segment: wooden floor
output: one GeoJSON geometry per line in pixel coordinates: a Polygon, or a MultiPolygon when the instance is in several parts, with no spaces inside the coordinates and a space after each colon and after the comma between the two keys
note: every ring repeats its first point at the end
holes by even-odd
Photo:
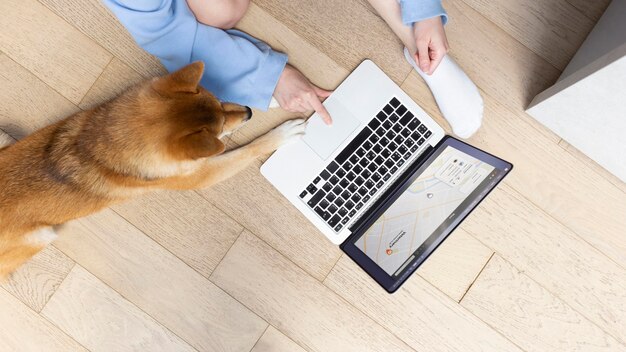
{"type": "MultiPolygon", "coordinates": [[[[0,288],[0,351],[463,351],[626,351],[626,186],[523,112],[531,97],[553,84],[608,4],[609,0],[448,0],[444,3],[450,17],[447,29],[452,55],[480,87],[485,103],[484,127],[469,142],[514,162],[515,170],[395,295],[387,295],[352,262],[320,234],[269,185],[259,173],[260,160],[234,178],[206,191],[158,193],[66,225],[58,241],[31,261],[0,288]]],[[[165,72],[158,61],[141,51],[118,23],[97,0],[1,0],[0,5],[0,113],[0,144],[18,139],[47,124],[108,99],[136,81],[165,72]]],[[[256,0],[238,27],[289,54],[291,62],[320,86],[332,89],[365,58],[370,58],[446,128],[428,88],[403,59],[400,44],[364,0],[256,0]]],[[[287,112],[257,112],[251,123],[231,138],[231,145],[242,144],[291,116],[287,112]]]]}

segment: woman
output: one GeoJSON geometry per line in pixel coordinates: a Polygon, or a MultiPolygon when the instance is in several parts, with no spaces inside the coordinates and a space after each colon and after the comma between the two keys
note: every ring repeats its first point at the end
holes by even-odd
{"type": "MultiPolygon", "coordinates": [[[[331,118],[321,102],[330,92],[319,88],[309,82],[298,70],[287,64],[287,56],[273,50],[266,44],[242,32],[232,29],[244,15],[249,5],[249,0],[103,0],[144,49],[158,57],[169,71],[174,71],[191,62],[201,60],[205,62],[206,69],[201,84],[216,95],[220,100],[234,102],[266,110],[273,95],[283,109],[295,112],[315,111],[330,125],[331,118]]],[[[482,116],[482,101],[475,86],[457,65],[446,56],[448,47],[443,26],[448,18],[439,0],[372,0],[368,0],[406,46],[405,52],[407,59],[430,86],[443,114],[449,121],[455,133],[461,137],[468,137],[478,129],[482,116]]]]}

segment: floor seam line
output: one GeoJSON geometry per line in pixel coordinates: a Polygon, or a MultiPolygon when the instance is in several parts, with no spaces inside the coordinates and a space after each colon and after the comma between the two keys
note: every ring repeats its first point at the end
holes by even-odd
{"type": "Polygon", "coordinates": [[[0,287],[0,288],[13,297],[28,310],[32,311],[34,313],[39,317],[53,326],[60,331],[60,332],[78,345],[84,348],[85,350],[90,351],[90,349],[86,348],[83,344],[78,341],[55,323],[39,312],[38,312],[28,305],[23,302],[13,294],[7,290],[3,287],[0,287]]]}
{"type": "Polygon", "coordinates": [[[458,303],[461,304],[467,293],[468,293],[480,276],[485,269],[496,253],[497,252],[493,251],[492,252],[489,258],[485,263],[481,269],[472,281],[468,287],[459,300],[458,303]]]}
{"type": "MultiPolygon", "coordinates": [[[[42,307],[38,312],[38,314],[41,314],[55,294],[57,293],[59,289],[69,276],[74,269],[75,269],[77,264],[75,260],[72,259],[73,264],[69,271],[67,273],[59,283],[55,290],[54,291],[46,301],[45,303],[42,307]]],[[[55,246],[54,248],[58,250],[55,246]]]]}
{"type": "Polygon", "coordinates": [[[70,115],[63,117],[64,118],[71,116],[81,111],[80,107],[63,94],[46,82],[41,79],[36,73],[27,68],[21,64],[8,54],[6,52],[2,52],[6,57],[27,72],[35,78],[36,80],[44,85],[72,106],[76,107],[77,111],[70,115]]]}
{"type": "MultiPolygon", "coordinates": [[[[75,266],[77,265],[86,271],[104,285],[121,297],[128,303],[144,314],[155,322],[161,327],[169,332],[178,338],[194,350],[199,351],[193,344],[182,337],[165,324],[134,302],[127,296],[120,292],[86,267],[82,265],[77,261],[72,258],[75,262],[75,266]]],[[[62,250],[56,247],[57,249],[65,254],[62,250]]],[[[66,256],[70,256],[66,254],[66,256]]]]}
{"type": "MultiPolygon", "coordinates": [[[[519,272],[527,277],[534,282],[543,289],[558,299],[563,303],[579,314],[588,321],[598,327],[602,331],[613,338],[618,342],[626,347],[626,341],[623,341],[612,334],[608,332],[585,314],[584,314],[577,309],[572,306],[568,301],[532,277],[528,274],[528,270],[521,270],[515,265],[508,260],[503,254],[499,253],[493,248],[476,237],[474,233],[468,230],[465,230],[468,234],[491,250],[493,251],[492,257],[497,254],[501,258],[515,268],[519,272]]],[[[462,301],[459,301],[460,306],[462,301]]],[[[469,291],[469,287],[466,293],[469,291]]]]}
{"type": "Polygon", "coordinates": [[[106,70],[116,58],[117,57],[112,56],[108,63],[104,66],[102,70],[98,76],[93,82],[89,88],[85,93],[77,105],[80,109],[84,111],[84,110],[81,106],[81,105],[92,90],[98,81],[103,75],[106,70]]]}
{"type": "Polygon", "coordinates": [[[487,21],[491,23],[499,29],[514,41],[520,44],[525,48],[533,53],[554,68],[560,73],[562,73],[564,69],[559,68],[553,63],[547,59],[542,56],[534,50],[523,43],[512,35],[499,25],[491,20],[491,19],[485,16],[482,12],[475,8],[465,0],[458,0],[463,2],[467,6],[469,7],[487,21]]]}
{"type": "MultiPolygon", "coordinates": [[[[249,231],[256,239],[262,242],[266,245],[273,250],[285,260],[300,270],[302,270],[307,276],[311,278],[317,282],[330,292],[349,306],[355,309],[366,316],[367,318],[375,324],[381,327],[388,332],[401,341],[411,349],[415,351],[415,349],[409,345],[402,339],[401,339],[376,321],[346,300],[344,298],[329,287],[302,268],[281,252],[277,250],[264,240],[257,235],[250,231],[249,231]]],[[[225,292],[225,290],[211,279],[210,279],[213,283],[225,292]]],[[[271,325],[271,321],[267,323],[271,325]]],[[[251,310],[248,306],[245,307],[251,310]]]]}

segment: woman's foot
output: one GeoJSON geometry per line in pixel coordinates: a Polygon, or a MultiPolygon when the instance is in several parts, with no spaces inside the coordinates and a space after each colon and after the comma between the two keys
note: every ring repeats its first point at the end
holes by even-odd
{"type": "Polygon", "coordinates": [[[406,59],[427,83],[438,105],[440,110],[450,125],[455,135],[462,138],[468,138],[476,132],[481,125],[483,112],[483,101],[477,87],[459,66],[447,55],[443,59],[432,75],[425,74],[416,64],[413,56],[405,47],[404,52],[406,59]]]}

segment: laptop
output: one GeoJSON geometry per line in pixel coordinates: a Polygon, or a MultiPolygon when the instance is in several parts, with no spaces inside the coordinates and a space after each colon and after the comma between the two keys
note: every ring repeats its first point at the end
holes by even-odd
{"type": "Polygon", "coordinates": [[[512,169],[512,164],[450,136],[382,71],[371,60],[364,60],[323,103],[333,118],[333,126],[327,126],[316,113],[308,120],[305,136],[299,141],[280,148],[261,166],[261,174],[333,243],[339,245],[342,250],[386,290],[391,293],[398,289],[406,280],[450,234],[460,223],[512,169]]]}

